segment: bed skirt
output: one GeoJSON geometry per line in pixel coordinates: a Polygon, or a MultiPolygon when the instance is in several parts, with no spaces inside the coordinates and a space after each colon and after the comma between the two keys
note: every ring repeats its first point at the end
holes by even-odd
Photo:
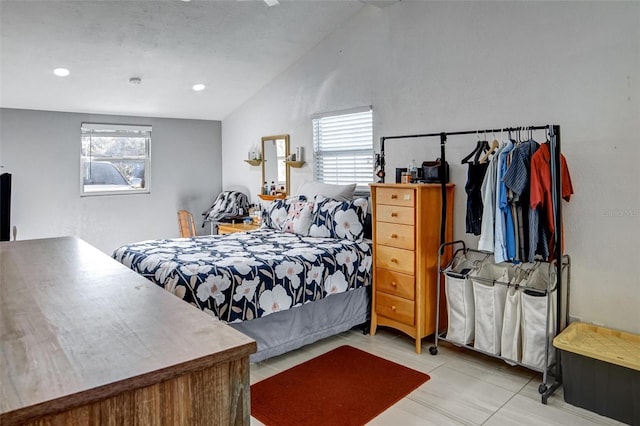
{"type": "Polygon", "coordinates": [[[253,338],[257,343],[258,351],[250,356],[250,362],[258,362],[293,350],[330,336],[346,331],[369,320],[370,292],[369,287],[362,287],[354,290],[329,296],[321,300],[252,320],[228,324],[233,328],[253,338]]]}

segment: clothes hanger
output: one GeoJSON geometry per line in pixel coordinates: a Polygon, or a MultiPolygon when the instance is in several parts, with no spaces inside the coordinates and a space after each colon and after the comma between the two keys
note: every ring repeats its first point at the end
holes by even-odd
{"type": "Polygon", "coordinates": [[[465,164],[469,162],[468,160],[472,157],[477,155],[480,151],[482,153],[483,143],[486,143],[486,141],[482,141],[478,139],[476,146],[470,153],[461,160],[461,164],[465,164]]]}
{"type": "Polygon", "coordinates": [[[485,136],[485,139],[480,143],[482,143],[481,148],[477,151],[475,156],[474,159],[474,164],[479,164],[479,159],[482,154],[487,152],[491,149],[488,142],[485,136]]]}
{"type": "Polygon", "coordinates": [[[489,143],[487,139],[487,132],[485,129],[484,134],[484,138],[482,142],[482,146],[480,150],[476,153],[474,160],[474,164],[479,164],[479,160],[481,155],[491,150],[489,143]]]}
{"type": "Polygon", "coordinates": [[[485,135],[485,139],[481,140],[479,136],[479,132],[477,130],[476,134],[477,138],[477,142],[476,146],[472,152],[471,152],[465,157],[461,160],[461,164],[469,163],[469,159],[473,156],[474,158],[473,163],[476,164],[478,163],[478,160],[481,154],[489,149],[488,143],[486,139],[486,133],[485,135]]]}
{"type": "MultiPolygon", "coordinates": [[[[487,141],[487,146],[488,150],[485,153],[477,162],[481,164],[486,163],[489,158],[489,156],[495,152],[500,146],[500,142],[496,137],[495,132],[493,135],[493,139],[490,146],[488,142],[487,141]]],[[[500,139],[502,139],[502,132],[504,132],[504,129],[500,129],[500,139]]]]}
{"type": "Polygon", "coordinates": [[[488,160],[489,156],[497,150],[500,144],[498,140],[494,139],[489,147],[489,149],[478,161],[478,163],[484,163],[488,160]]]}

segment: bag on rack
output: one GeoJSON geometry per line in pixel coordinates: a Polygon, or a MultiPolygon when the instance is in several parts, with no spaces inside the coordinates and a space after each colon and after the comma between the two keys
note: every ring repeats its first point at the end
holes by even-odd
{"type": "Polygon", "coordinates": [[[505,263],[494,264],[489,261],[483,261],[477,273],[468,276],[473,284],[475,315],[475,333],[474,348],[498,356],[501,352],[501,347],[502,328],[507,289],[506,284],[510,282],[513,266],[505,263]],[[494,282],[499,280],[503,285],[494,282]]]}
{"type": "Polygon", "coordinates": [[[468,277],[469,273],[474,270],[474,263],[464,255],[455,258],[449,267],[443,271],[445,279],[445,291],[447,303],[448,325],[446,338],[454,342],[462,344],[470,344],[474,339],[474,326],[475,316],[473,292],[472,284],[468,277]]]}
{"type": "Polygon", "coordinates": [[[547,366],[555,360],[555,352],[553,348],[552,341],[556,333],[555,324],[557,299],[556,298],[556,291],[547,291],[555,287],[555,266],[550,263],[543,262],[538,266],[531,270],[528,276],[521,284],[544,291],[540,292],[525,290],[522,294],[522,363],[543,370],[545,366],[545,345],[547,345],[549,356],[547,366]],[[546,329],[548,315],[548,330],[546,329]]]}
{"type": "Polygon", "coordinates": [[[438,183],[442,182],[449,183],[449,165],[445,160],[444,167],[444,177],[442,174],[440,166],[441,164],[441,159],[439,158],[435,161],[424,161],[422,164],[423,180],[428,183],[438,183]]]}

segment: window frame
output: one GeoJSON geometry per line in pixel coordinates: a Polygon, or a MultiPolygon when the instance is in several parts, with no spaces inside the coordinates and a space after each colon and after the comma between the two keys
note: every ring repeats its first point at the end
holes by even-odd
{"type": "Polygon", "coordinates": [[[314,180],[325,183],[334,184],[339,184],[356,183],[356,195],[366,195],[370,194],[370,190],[369,183],[375,182],[374,169],[374,159],[375,161],[373,130],[373,109],[371,105],[367,106],[312,115],[313,147],[314,180]],[[334,122],[326,123],[328,127],[335,126],[337,121],[343,116],[367,113],[368,117],[357,118],[353,121],[360,119],[369,120],[370,128],[365,131],[370,131],[370,140],[370,145],[363,147],[360,141],[353,142],[355,148],[349,149],[321,149],[322,142],[320,139],[321,128],[323,119],[339,119],[334,122]],[[336,173],[338,179],[332,180],[326,180],[326,175],[319,169],[325,165],[321,163],[326,154],[333,155],[337,163],[342,156],[348,161],[351,156],[354,166],[354,171],[351,173],[347,173],[348,182],[339,178],[341,173],[340,165],[336,165],[337,170],[336,173]],[[371,173],[363,180],[362,176],[364,168],[364,163],[371,173]],[[358,160],[358,156],[365,157],[358,160]]]}
{"type": "Polygon", "coordinates": [[[80,173],[79,180],[81,197],[112,195],[149,194],[150,190],[151,146],[152,125],[144,125],[115,124],[99,123],[86,123],[81,123],[80,150],[80,173]],[[140,188],[131,187],[130,189],[102,190],[97,190],[87,191],[84,184],[85,166],[85,162],[107,162],[112,164],[114,168],[118,171],[129,185],[131,184],[123,172],[116,167],[113,163],[119,161],[128,161],[144,161],[144,187],[140,188]],[[87,135],[91,138],[92,134],[98,137],[141,138],[145,139],[144,155],[124,155],[103,157],[91,155],[87,156],[83,155],[83,147],[84,139],[87,135]]]}

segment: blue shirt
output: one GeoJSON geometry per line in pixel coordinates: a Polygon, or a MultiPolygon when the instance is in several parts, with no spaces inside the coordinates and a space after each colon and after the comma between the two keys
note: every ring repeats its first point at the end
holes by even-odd
{"type": "Polygon", "coordinates": [[[516,250],[515,243],[515,233],[513,219],[507,198],[507,189],[505,184],[502,179],[507,169],[507,163],[506,165],[507,155],[513,150],[514,146],[512,141],[508,140],[504,148],[500,152],[498,156],[498,163],[496,181],[496,209],[495,234],[494,238],[495,242],[494,253],[495,262],[498,263],[514,259],[516,250]]]}

